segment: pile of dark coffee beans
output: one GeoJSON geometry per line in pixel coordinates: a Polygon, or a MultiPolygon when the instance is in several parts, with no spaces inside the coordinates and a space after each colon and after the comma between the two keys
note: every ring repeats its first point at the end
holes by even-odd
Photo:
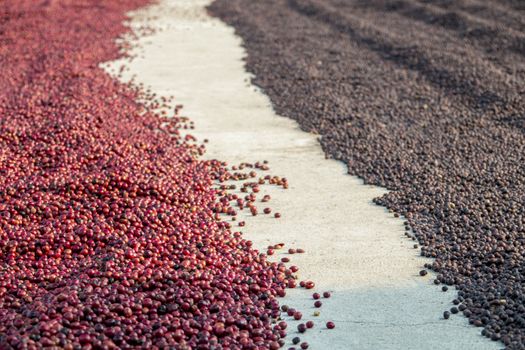
{"type": "Polygon", "coordinates": [[[290,0],[218,0],[211,5],[211,12],[235,27],[248,51],[247,67],[255,76],[254,80],[271,98],[277,113],[297,120],[304,130],[318,134],[327,156],[346,162],[350,173],[362,177],[366,183],[383,186],[393,191],[376,201],[407,219],[407,232],[415,235],[422,255],[436,259],[425,268],[438,272],[436,283],[457,287],[459,307],[444,314],[446,319],[460,310],[473,325],[484,327],[482,334],[494,340],[500,340],[510,349],[525,349],[525,170],[525,45],[525,9],[520,2],[511,0],[482,1],[290,0]]]}

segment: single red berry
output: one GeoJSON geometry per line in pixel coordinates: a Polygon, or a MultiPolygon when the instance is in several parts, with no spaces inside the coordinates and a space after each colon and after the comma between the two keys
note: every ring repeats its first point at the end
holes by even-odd
{"type": "Polygon", "coordinates": [[[305,286],[303,286],[307,289],[311,289],[315,287],[315,283],[312,281],[307,281],[306,283],[305,281],[305,286]]]}

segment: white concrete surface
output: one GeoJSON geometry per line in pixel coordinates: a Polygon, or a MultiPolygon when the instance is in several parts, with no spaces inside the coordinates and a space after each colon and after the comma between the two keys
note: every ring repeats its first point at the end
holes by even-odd
{"type": "MultiPolygon", "coordinates": [[[[363,185],[359,179],[346,174],[346,167],[338,162],[325,159],[315,136],[302,132],[294,121],[276,115],[268,98],[249,83],[251,77],[245,71],[242,59],[245,53],[233,29],[207,15],[205,8],[210,0],[161,0],[159,4],[132,14],[134,29],[146,24],[162,30],[140,39],[135,50],[139,57],[130,63],[123,79],[127,80],[136,74],[136,83],[143,83],[161,96],[175,95],[175,102],[184,104],[183,114],[195,121],[196,130],[192,133],[200,139],[210,139],[207,156],[227,161],[231,164],[269,160],[272,174],[288,177],[290,185],[289,191],[263,185],[263,192],[273,196],[269,206],[283,214],[279,221],[268,215],[251,216],[245,211],[247,225],[242,232],[263,250],[269,244],[284,242],[287,247],[304,248],[308,253],[291,255],[292,264],[299,265],[301,278],[315,280],[316,289],[308,291],[302,289],[288,290],[288,295],[282,302],[303,311],[304,318],[301,322],[312,319],[317,325],[299,337],[310,343],[310,349],[495,349],[501,345],[487,340],[461,316],[454,316],[449,320],[442,320],[442,312],[450,308],[455,292],[444,293],[431,283],[432,276],[420,277],[417,273],[427,261],[419,257],[419,250],[412,247],[414,242],[404,237],[402,221],[370,201],[385,192],[381,188],[363,185]],[[321,299],[324,304],[318,317],[313,316],[312,291],[333,291],[332,299],[321,299]],[[327,330],[325,324],[330,319],[336,323],[335,330],[327,330]]],[[[290,322],[287,348],[295,335],[297,322],[290,322]]],[[[112,62],[111,66],[118,67],[123,62],[112,62]]]]}

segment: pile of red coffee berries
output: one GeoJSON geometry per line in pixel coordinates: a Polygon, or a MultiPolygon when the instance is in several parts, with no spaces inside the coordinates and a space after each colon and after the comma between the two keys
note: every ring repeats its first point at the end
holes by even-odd
{"type": "MultiPolygon", "coordinates": [[[[239,200],[226,192],[226,187],[215,188],[215,183],[248,176],[230,172],[222,162],[198,160],[205,148],[188,135],[180,136],[179,128],[188,128],[188,121],[183,117],[162,118],[151,111],[166,106],[166,101],[117,82],[98,68],[99,63],[119,57],[113,40],[125,32],[124,13],[146,2],[141,0],[104,2],[67,0],[59,1],[4,0],[0,17],[2,44],[0,51],[0,259],[0,349],[58,347],[65,349],[164,348],[189,349],[277,349],[283,345],[284,327],[272,327],[272,321],[281,315],[276,297],[285,295],[285,287],[294,279],[293,272],[282,263],[271,263],[226,222],[221,220],[220,214],[235,215],[229,202],[239,200]],[[151,101],[146,106],[138,100],[151,101]]],[[[255,193],[262,182],[288,187],[286,179],[270,177],[242,187],[255,193]]],[[[266,170],[267,164],[257,164],[260,170],[266,170]]],[[[251,196],[238,202],[252,202],[251,196]]]]}

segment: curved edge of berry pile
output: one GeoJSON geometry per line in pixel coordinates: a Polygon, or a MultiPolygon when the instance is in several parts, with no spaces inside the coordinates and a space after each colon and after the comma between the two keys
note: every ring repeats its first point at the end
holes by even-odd
{"type": "MultiPolygon", "coordinates": [[[[244,71],[242,42],[227,25],[208,16],[206,10],[209,0],[162,0],[157,5],[132,13],[131,26],[135,29],[152,26],[154,32],[138,38],[131,52],[135,57],[122,72],[121,79],[143,84],[160,97],[175,96],[176,102],[185,104],[181,115],[189,117],[195,124],[195,129],[190,132],[200,140],[209,140],[205,157],[226,160],[234,170],[253,166],[253,183],[237,188],[234,182],[225,181],[220,184],[243,203],[235,214],[233,224],[273,261],[282,261],[295,270],[299,268],[296,288],[287,289],[287,295],[280,304],[297,312],[283,312],[282,317],[288,324],[287,346],[300,348],[306,342],[313,349],[401,349],[461,348],[496,349],[498,345],[483,338],[464,318],[453,315],[450,319],[443,320],[443,311],[455,307],[448,301],[452,298],[431,282],[434,276],[423,270],[419,276],[411,274],[430,261],[419,257],[417,246],[405,229],[402,219],[373,204],[372,199],[386,192],[382,188],[364,185],[358,178],[347,175],[343,163],[325,159],[316,136],[301,131],[295,122],[275,114],[267,97],[250,83],[250,75],[244,71]],[[285,177],[286,186],[265,186],[261,184],[280,182],[285,177]]],[[[108,70],[120,67],[122,60],[107,64],[108,70]]]]}

